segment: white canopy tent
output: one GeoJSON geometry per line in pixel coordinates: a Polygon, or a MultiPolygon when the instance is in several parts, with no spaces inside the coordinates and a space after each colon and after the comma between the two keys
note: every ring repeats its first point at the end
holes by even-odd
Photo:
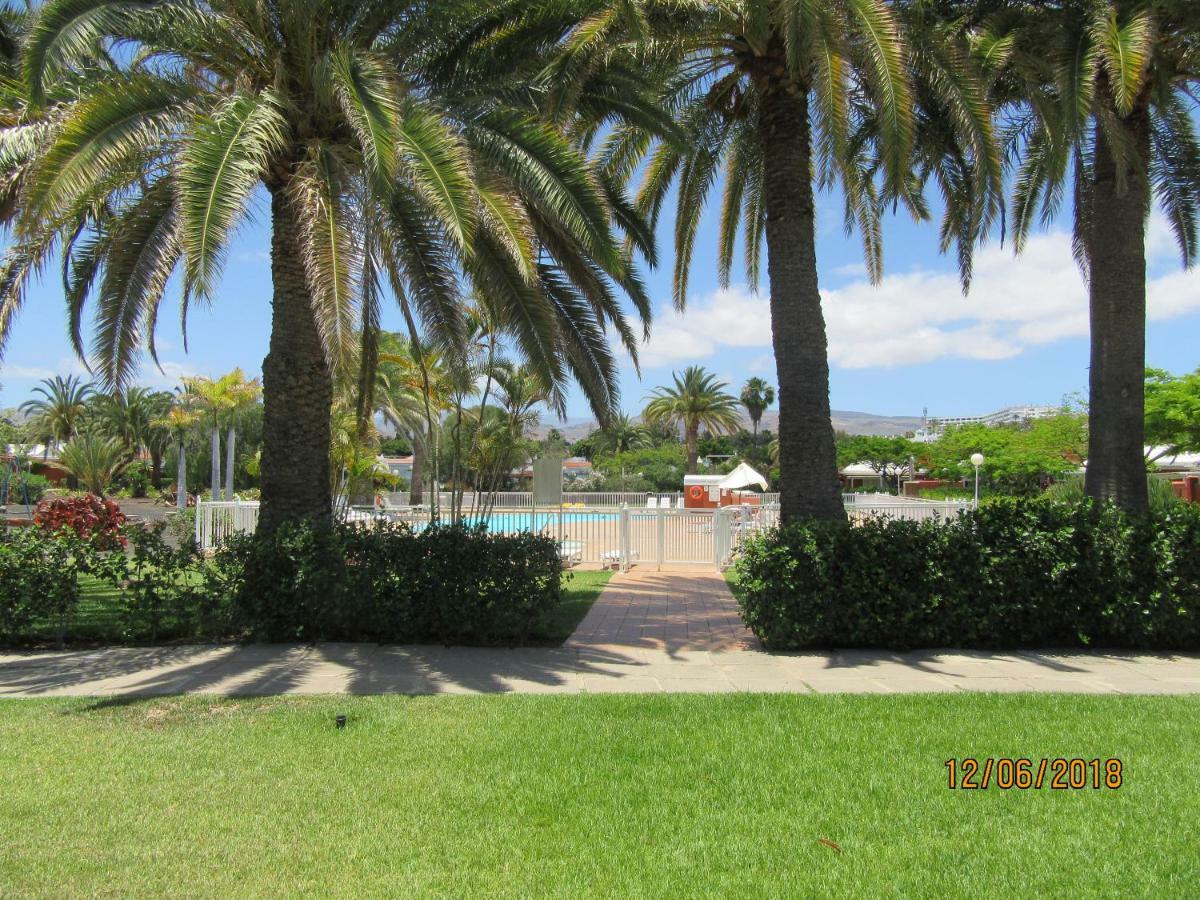
{"type": "Polygon", "coordinates": [[[739,490],[755,486],[759,486],[762,490],[768,490],[769,484],[765,477],[743,461],[720,481],[719,487],[723,490],[739,490]]]}

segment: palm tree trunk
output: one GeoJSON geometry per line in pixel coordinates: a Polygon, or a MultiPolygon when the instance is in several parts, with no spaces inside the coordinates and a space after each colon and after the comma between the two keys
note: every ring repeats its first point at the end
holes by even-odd
{"type": "Polygon", "coordinates": [[[233,502],[234,496],[234,473],[235,451],[236,431],[234,426],[230,425],[227,432],[226,443],[225,483],[224,500],[233,502]]]}
{"type": "Polygon", "coordinates": [[[409,501],[411,505],[420,505],[423,501],[424,465],[425,453],[423,439],[414,431],[412,438],[412,456],[413,460],[411,474],[409,501]]]}
{"type": "Polygon", "coordinates": [[[181,436],[177,446],[178,453],[177,462],[177,476],[176,480],[177,498],[176,504],[178,509],[183,510],[187,509],[187,460],[185,443],[181,436]]]}
{"type": "Polygon", "coordinates": [[[220,456],[220,431],[215,423],[211,430],[211,490],[210,499],[215,502],[220,500],[221,469],[220,456]]]}
{"type": "Polygon", "coordinates": [[[766,93],[759,118],[764,164],[763,200],[765,208],[773,345],[779,385],[779,461],[781,472],[781,515],[786,522],[806,517],[846,520],[838,488],[835,443],[830,414],[827,339],[818,286],[815,240],[815,210],[811,178],[811,137],[807,95],[776,90],[766,93]]]}
{"type": "Polygon", "coordinates": [[[1085,494],[1097,499],[1110,500],[1129,511],[1140,512],[1149,509],[1144,450],[1144,397],[1146,290],[1145,223],[1149,200],[1147,161],[1149,157],[1149,115],[1141,103],[1124,122],[1141,159],[1130,159],[1120,175],[1101,127],[1097,127],[1093,186],[1088,219],[1090,344],[1089,411],[1089,449],[1085,481],[1085,494]]]}
{"type": "Polygon", "coordinates": [[[156,491],[161,491],[162,487],[162,473],[163,451],[160,445],[149,450],[150,454],[151,470],[150,475],[151,483],[156,491]]]}
{"type": "Polygon", "coordinates": [[[688,423],[685,427],[685,442],[687,458],[687,474],[696,474],[698,470],[698,423],[688,423]]]}
{"type": "Polygon", "coordinates": [[[325,351],[317,326],[302,260],[303,250],[299,224],[290,206],[286,184],[272,185],[272,327],[269,350],[263,364],[263,438],[261,472],[261,507],[258,528],[260,533],[272,533],[284,522],[298,520],[329,521],[332,515],[330,452],[333,385],[325,351]]]}

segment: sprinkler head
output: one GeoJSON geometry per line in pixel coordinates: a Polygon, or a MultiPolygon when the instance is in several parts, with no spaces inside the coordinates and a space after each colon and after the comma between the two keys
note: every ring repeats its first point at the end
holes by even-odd
{"type": "Polygon", "coordinates": [[[347,722],[347,718],[346,714],[338,714],[335,720],[337,729],[344,729],[347,722]]]}

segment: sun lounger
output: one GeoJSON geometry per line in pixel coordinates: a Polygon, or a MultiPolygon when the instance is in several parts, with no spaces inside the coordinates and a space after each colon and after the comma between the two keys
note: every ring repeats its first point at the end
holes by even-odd
{"type": "MultiPolygon", "coordinates": [[[[600,559],[605,568],[610,566],[617,568],[623,563],[624,555],[620,549],[615,549],[604,552],[600,554],[600,559]]],[[[629,555],[629,562],[633,563],[638,561],[639,557],[638,551],[634,550],[629,555]]]]}
{"type": "Polygon", "coordinates": [[[584,543],[579,541],[566,540],[559,543],[559,554],[562,564],[566,567],[568,567],[582,563],[582,558],[585,547],[584,543]]]}

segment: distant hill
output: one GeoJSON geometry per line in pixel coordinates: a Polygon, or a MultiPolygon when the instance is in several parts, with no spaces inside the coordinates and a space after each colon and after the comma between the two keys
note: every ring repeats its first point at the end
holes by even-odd
{"type": "MultiPolygon", "coordinates": [[[[921,425],[921,418],[917,416],[885,416],[866,412],[832,410],[831,418],[834,429],[852,434],[871,435],[900,435],[918,429],[921,425]]],[[[585,437],[597,427],[595,420],[583,418],[569,418],[566,423],[555,422],[552,418],[544,417],[540,425],[532,431],[532,436],[538,439],[545,437],[550,428],[557,428],[569,443],[585,437]]],[[[777,432],[778,422],[778,410],[768,410],[762,417],[760,428],[777,432]]],[[[743,415],[744,426],[749,430],[750,424],[748,416],[743,415]]]]}

